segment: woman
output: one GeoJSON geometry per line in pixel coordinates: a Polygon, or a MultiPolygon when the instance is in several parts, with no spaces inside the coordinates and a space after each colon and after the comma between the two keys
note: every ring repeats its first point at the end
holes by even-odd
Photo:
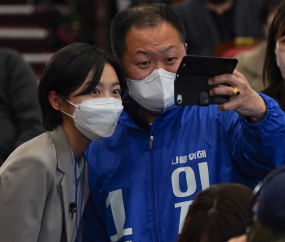
{"type": "Polygon", "coordinates": [[[42,112],[42,122],[46,132],[21,146],[14,151],[5,162],[0,170],[0,242],[7,242],[23,241],[30,242],[57,242],[62,241],[71,242],[79,240],[78,229],[87,198],[89,194],[87,164],[84,158],[83,153],[91,141],[111,136],[115,129],[120,114],[122,110],[121,88],[125,89],[125,81],[121,70],[117,62],[111,57],[91,45],[76,43],[63,48],[55,54],[47,65],[42,75],[38,90],[39,100],[42,112]]]}
{"type": "Polygon", "coordinates": [[[225,242],[235,236],[242,235],[249,224],[251,220],[250,215],[250,206],[252,191],[244,185],[231,183],[232,184],[216,184],[201,192],[197,195],[190,207],[185,220],[184,226],[177,242],[225,242]]]}
{"type": "Polygon", "coordinates": [[[278,101],[280,106],[283,111],[285,111],[285,49],[285,3],[283,3],[278,10],[271,25],[269,30],[268,41],[265,60],[263,77],[265,86],[267,88],[262,92],[278,101]]]}

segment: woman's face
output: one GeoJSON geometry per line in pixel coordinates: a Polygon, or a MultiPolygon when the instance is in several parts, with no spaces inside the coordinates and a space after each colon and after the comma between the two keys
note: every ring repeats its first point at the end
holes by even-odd
{"type": "Polygon", "coordinates": [[[284,51],[285,53],[285,36],[280,37],[277,41],[276,46],[276,48],[277,50],[283,52],[284,51]]]}
{"type": "MultiPolygon", "coordinates": [[[[74,105],[79,104],[83,101],[91,99],[104,98],[113,97],[117,99],[121,100],[121,94],[120,96],[121,91],[120,84],[116,73],[114,69],[110,64],[106,63],[100,80],[98,84],[90,94],[81,95],[77,96],[77,94],[81,93],[84,89],[86,85],[90,80],[92,77],[91,72],[89,75],[86,79],[84,83],[76,90],[70,94],[69,99],[70,102],[74,104],[74,105]]],[[[75,107],[67,102],[64,102],[64,108],[68,114],[72,115],[74,113],[74,109],[75,107]]]]}
{"type": "Polygon", "coordinates": [[[277,66],[278,66],[281,72],[281,74],[284,80],[285,80],[285,36],[282,36],[277,40],[275,53],[276,55],[277,66]]]}

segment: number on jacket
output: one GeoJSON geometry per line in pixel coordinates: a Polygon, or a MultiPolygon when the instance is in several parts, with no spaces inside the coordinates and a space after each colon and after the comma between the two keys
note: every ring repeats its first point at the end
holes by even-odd
{"type": "Polygon", "coordinates": [[[132,228],[128,228],[124,229],[124,226],[126,218],[122,193],[122,189],[121,189],[110,192],[108,197],[106,201],[106,208],[110,205],[117,233],[117,234],[110,237],[111,241],[114,242],[118,241],[118,240],[124,236],[128,235],[132,235],[132,228]]]}

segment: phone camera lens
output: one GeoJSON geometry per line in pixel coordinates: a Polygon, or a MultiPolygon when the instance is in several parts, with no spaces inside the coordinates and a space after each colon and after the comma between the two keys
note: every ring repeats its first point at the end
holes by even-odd
{"type": "Polygon", "coordinates": [[[177,102],[178,104],[182,104],[182,95],[179,94],[177,97],[177,102]]]}

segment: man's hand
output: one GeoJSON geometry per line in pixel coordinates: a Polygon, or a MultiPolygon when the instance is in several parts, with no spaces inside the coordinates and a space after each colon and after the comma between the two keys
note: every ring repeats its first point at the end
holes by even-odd
{"type": "Polygon", "coordinates": [[[249,119],[250,122],[256,124],[262,121],[266,114],[266,105],[262,97],[258,93],[253,90],[248,82],[244,76],[236,70],[235,70],[233,74],[226,74],[214,77],[208,80],[208,85],[223,84],[228,84],[231,86],[223,86],[211,89],[209,93],[212,96],[221,95],[225,95],[230,96],[229,101],[218,106],[219,110],[224,111],[235,110],[239,115],[249,119]],[[239,88],[240,94],[236,96],[233,96],[233,87],[239,88]]]}
{"type": "Polygon", "coordinates": [[[246,235],[241,235],[243,236],[233,238],[227,241],[230,242],[246,242],[247,240],[247,239],[246,235]]]}

